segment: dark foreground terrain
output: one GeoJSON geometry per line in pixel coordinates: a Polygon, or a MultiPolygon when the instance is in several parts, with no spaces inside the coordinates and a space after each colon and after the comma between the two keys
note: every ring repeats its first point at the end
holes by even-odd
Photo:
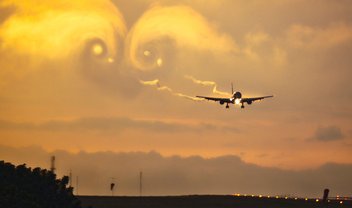
{"type": "Polygon", "coordinates": [[[142,197],[127,197],[121,196],[117,197],[107,196],[80,196],[78,197],[81,201],[84,208],[91,206],[93,208],[321,208],[343,208],[352,207],[352,201],[345,201],[335,200],[331,200],[328,202],[316,201],[316,199],[301,199],[287,198],[289,199],[281,198],[277,199],[275,198],[242,196],[220,195],[193,195],[191,196],[164,196],[142,197]]]}

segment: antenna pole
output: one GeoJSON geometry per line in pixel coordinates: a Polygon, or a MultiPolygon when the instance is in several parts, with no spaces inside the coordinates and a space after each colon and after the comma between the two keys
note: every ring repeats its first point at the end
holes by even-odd
{"type": "Polygon", "coordinates": [[[55,173],[56,168],[55,167],[55,156],[52,156],[51,159],[51,169],[50,167],[51,172],[55,173]]]}
{"type": "Polygon", "coordinates": [[[234,93],[233,84],[231,81],[232,95],[234,93]]]}

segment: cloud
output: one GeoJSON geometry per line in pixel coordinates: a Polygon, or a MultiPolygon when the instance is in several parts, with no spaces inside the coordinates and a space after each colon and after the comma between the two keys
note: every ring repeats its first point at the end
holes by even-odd
{"type": "Polygon", "coordinates": [[[340,128],[335,126],[328,126],[326,127],[318,127],[313,138],[315,140],[326,142],[331,141],[342,140],[344,137],[342,133],[340,128]]]}
{"type": "Polygon", "coordinates": [[[135,119],[120,117],[93,117],[89,118],[83,118],[68,120],[52,120],[40,123],[33,123],[25,122],[23,123],[0,120],[0,130],[34,131],[103,131],[101,132],[108,131],[119,132],[125,130],[138,129],[147,131],[166,132],[189,132],[212,131],[216,130],[228,132],[240,132],[237,128],[225,125],[216,125],[209,123],[200,123],[192,124],[181,122],[173,122],[160,120],[142,119],[135,119]]]}
{"type": "Polygon", "coordinates": [[[122,195],[139,195],[139,172],[143,170],[143,194],[148,195],[198,194],[228,194],[237,193],[278,195],[287,194],[304,197],[321,197],[324,188],[329,188],[332,195],[349,195],[352,183],[349,178],[352,173],[352,164],[327,164],[313,170],[290,171],[260,166],[244,162],[236,155],[227,155],[211,158],[204,158],[199,156],[181,157],[176,155],[172,156],[163,156],[156,152],[100,152],[90,153],[81,151],[75,154],[60,150],[49,152],[37,147],[13,148],[0,145],[0,157],[6,161],[18,164],[27,163],[30,167],[40,166],[48,169],[50,156],[56,155],[57,169],[59,175],[68,174],[72,170],[74,180],[73,185],[75,186],[76,175],[79,177],[79,194],[86,195],[110,195],[108,185],[111,181],[111,177],[114,177],[118,186],[115,194],[122,195]]]}
{"type": "Polygon", "coordinates": [[[287,40],[290,46],[294,48],[317,49],[326,49],[345,44],[345,43],[352,42],[352,26],[348,24],[344,23],[336,23],[323,27],[317,27],[301,24],[295,24],[289,27],[287,31],[287,40]]]}

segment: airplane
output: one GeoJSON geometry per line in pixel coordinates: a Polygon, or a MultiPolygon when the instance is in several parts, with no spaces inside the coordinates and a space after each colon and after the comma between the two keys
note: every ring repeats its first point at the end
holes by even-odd
{"type": "Polygon", "coordinates": [[[258,101],[266,98],[270,98],[274,96],[273,95],[260,97],[246,98],[242,98],[242,96],[241,92],[234,92],[233,88],[233,84],[231,84],[232,88],[232,97],[228,98],[207,97],[205,96],[196,96],[196,97],[214,101],[219,102],[222,106],[225,102],[226,104],[226,108],[229,108],[229,103],[232,104],[240,105],[241,103],[241,109],[245,108],[244,103],[246,103],[249,105],[251,105],[254,101],[258,101]]]}

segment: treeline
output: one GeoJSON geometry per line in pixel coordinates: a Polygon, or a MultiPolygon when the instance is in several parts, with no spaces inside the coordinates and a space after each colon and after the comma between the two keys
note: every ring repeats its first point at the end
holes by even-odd
{"type": "Polygon", "coordinates": [[[61,179],[56,179],[56,175],[52,172],[45,169],[38,168],[30,169],[32,168],[27,168],[25,164],[16,166],[10,163],[0,161],[0,208],[81,208],[80,202],[73,194],[73,187],[67,187],[69,179],[66,175],[61,179]]]}

